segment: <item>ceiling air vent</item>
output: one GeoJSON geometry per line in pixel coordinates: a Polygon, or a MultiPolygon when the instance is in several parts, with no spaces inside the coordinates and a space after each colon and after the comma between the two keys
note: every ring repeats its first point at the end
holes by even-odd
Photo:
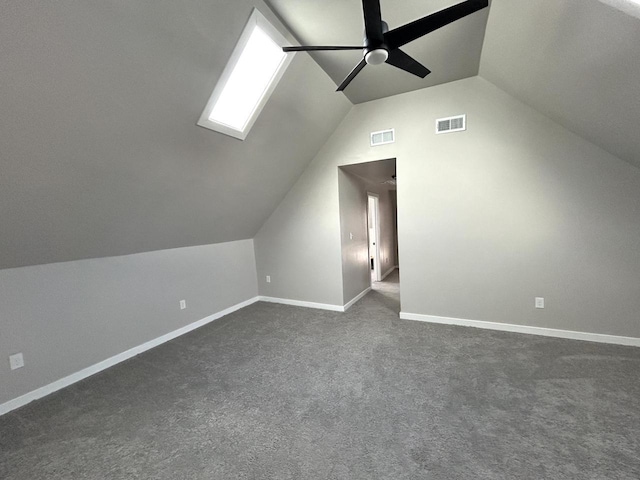
{"type": "Polygon", "coordinates": [[[385,144],[394,143],[395,141],[395,133],[394,129],[385,130],[377,132],[373,132],[370,134],[371,146],[377,146],[385,144]]]}
{"type": "Polygon", "coordinates": [[[443,118],[436,120],[436,134],[448,133],[466,130],[466,115],[458,115],[458,116],[443,118]]]}

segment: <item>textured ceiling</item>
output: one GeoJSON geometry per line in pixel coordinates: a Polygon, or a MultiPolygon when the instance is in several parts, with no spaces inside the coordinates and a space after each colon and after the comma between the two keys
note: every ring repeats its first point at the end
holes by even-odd
{"type": "MultiPolygon", "coordinates": [[[[367,66],[343,93],[355,104],[478,75],[482,46],[489,8],[486,8],[417,40],[405,46],[403,50],[430,69],[431,73],[424,80],[385,64],[378,66],[367,66]]],[[[266,0],[303,45],[362,45],[364,33],[362,5],[361,0],[266,0]]],[[[460,2],[460,0],[409,0],[401,1],[381,0],[382,16],[391,29],[460,2]]],[[[313,57],[338,85],[362,58],[360,51],[324,52],[312,53],[313,57]]]]}
{"type": "Polygon", "coordinates": [[[640,5],[630,0],[493,0],[488,25],[479,75],[569,129],[629,163],[640,166],[640,5]]]}

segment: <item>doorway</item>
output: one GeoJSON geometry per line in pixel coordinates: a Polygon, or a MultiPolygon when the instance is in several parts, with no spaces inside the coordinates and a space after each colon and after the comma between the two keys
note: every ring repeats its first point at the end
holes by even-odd
{"type": "Polygon", "coordinates": [[[397,228],[397,197],[396,160],[392,159],[338,166],[338,177],[343,281],[343,295],[346,302],[371,290],[378,291],[383,290],[394,298],[399,297],[398,247],[397,228]]]}

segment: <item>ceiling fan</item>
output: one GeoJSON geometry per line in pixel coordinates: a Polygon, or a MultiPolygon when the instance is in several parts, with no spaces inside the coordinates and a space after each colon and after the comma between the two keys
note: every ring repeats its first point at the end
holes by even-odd
{"type": "Polygon", "coordinates": [[[380,0],[362,0],[364,16],[365,32],[364,46],[293,46],[283,47],[283,52],[314,51],[363,50],[363,58],[353,69],[339,86],[337,91],[343,91],[367,64],[374,65],[386,63],[422,78],[426,77],[431,71],[400,49],[404,45],[442,27],[484,8],[488,6],[488,0],[468,0],[419,19],[392,30],[388,30],[388,24],[381,19],[380,0]]]}

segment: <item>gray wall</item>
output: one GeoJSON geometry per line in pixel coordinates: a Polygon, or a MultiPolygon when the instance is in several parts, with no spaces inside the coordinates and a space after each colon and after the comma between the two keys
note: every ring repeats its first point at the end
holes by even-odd
{"type": "Polygon", "coordinates": [[[398,218],[402,308],[405,312],[640,337],[640,170],[609,154],[528,107],[480,77],[470,79],[355,106],[255,238],[260,292],[267,289],[260,275],[273,268],[285,275],[277,296],[338,303],[342,287],[337,166],[396,157],[398,180],[398,218]],[[463,113],[469,115],[467,132],[435,136],[434,119],[463,113]],[[368,132],[395,127],[397,143],[374,148],[368,147],[368,132]],[[534,296],[545,296],[547,309],[534,310],[534,296]]]}
{"type": "Polygon", "coordinates": [[[337,162],[330,169],[321,159],[332,158],[332,152],[326,144],[320,154],[305,171],[277,208],[261,228],[254,239],[260,295],[281,298],[343,306],[343,295],[338,188],[338,175],[337,162]],[[271,284],[265,281],[265,275],[271,275],[271,284]]]}
{"type": "Polygon", "coordinates": [[[27,0],[4,5],[0,17],[0,195],[0,268],[118,255],[193,245],[205,245],[253,237],[352,105],[343,95],[334,94],[335,84],[307,54],[297,55],[244,143],[195,125],[255,5],[277,25],[278,21],[261,0],[208,1],[204,0],[133,2],[124,0],[47,2],[27,0]]]}
{"type": "Polygon", "coordinates": [[[371,281],[369,264],[368,247],[367,194],[364,182],[354,175],[339,168],[338,174],[339,188],[339,201],[341,236],[342,266],[343,303],[346,304],[370,286],[371,281]],[[353,233],[353,239],[349,235],[353,233]]]}
{"type": "Polygon", "coordinates": [[[393,237],[392,241],[394,246],[393,251],[393,265],[397,267],[399,264],[398,237],[397,220],[397,190],[389,190],[390,200],[390,207],[392,212],[393,228],[393,237]]]}
{"type": "Polygon", "coordinates": [[[0,270],[0,404],[127,350],[256,296],[257,290],[253,240],[244,240],[207,246],[190,247],[123,256],[0,270]],[[8,355],[23,351],[26,367],[10,372],[8,355]],[[178,302],[184,298],[188,309],[180,311],[178,302]]]}

